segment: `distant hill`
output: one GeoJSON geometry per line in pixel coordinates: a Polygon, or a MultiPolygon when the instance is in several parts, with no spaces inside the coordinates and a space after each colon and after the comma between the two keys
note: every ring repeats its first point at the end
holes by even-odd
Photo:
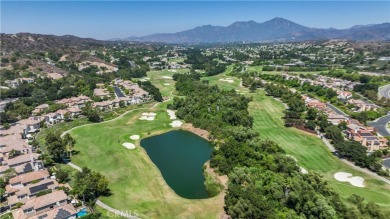
{"type": "Polygon", "coordinates": [[[35,34],[28,33],[8,34],[2,34],[0,35],[1,39],[1,51],[9,52],[10,51],[18,51],[22,52],[35,51],[53,51],[57,50],[78,49],[84,49],[102,46],[105,44],[104,41],[101,41],[89,38],[81,38],[74,36],[70,35],[60,36],[51,35],[35,34]]]}
{"type": "Polygon", "coordinates": [[[258,23],[254,21],[240,22],[236,22],[226,27],[207,25],[201,26],[185,31],[174,33],[167,33],[155,34],[142,37],[130,37],[122,40],[146,42],[181,43],[214,43],[219,42],[223,43],[234,42],[250,42],[273,41],[296,41],[315,40],[338,39],[344,39],[362,41],[383,41],[390,40],[390,23],[386,23],[373,25],[357,25],[347,29],[337,29],[331,28],[327,29],[315,28],[310,28],[279,17],[262,23],[258,23]]]}
{"type": "MultiPolygon", "coordinates": [[[[71,35],[58,36],[52,35],[37,34],[29,33],[7,34],[1,33],[0,36],[1,44],[0,51],[5,52],[17,51],[20,52],[28,52],[51,51],[57,51],[64,52],[72,50],[78,51],[81,50],[91,50],[99,48],[110,45],[118,45],[119,42],[97,40],[90,38],[82,38],[71,35]]],[[[140,47],[144,48],[153,49],[153,46],[137,42],[127,42],[126,44],[130,45],[130,43],[132,47],[140,47]]],[[[122,41],[120,44],[124,44],[122,41]]]]}

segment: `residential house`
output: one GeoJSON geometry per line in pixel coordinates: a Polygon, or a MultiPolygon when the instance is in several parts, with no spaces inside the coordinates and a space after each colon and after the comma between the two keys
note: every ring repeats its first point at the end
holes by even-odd
{"type": "Polygon", "coordinates": [[[387,142],[388,144],[388,140],[385,138],[374,135],[372,130],[368,129],[365,129],[365,127],[358,126],[348,125],[346,130],[347,138],[354,140],[360,143],[367,148],[368,151],[374,151],[383,149],[388,147],[387,142]]]}
{"type": "Polygon", "coordinates": [[[346,116],[338,114],[330,113],[332,114],[328,114],[328,118],[327,120],[334,125],[337,125],[341,123],[342,122],[347,122],[348,120],[348,118],[346,116]]]}
{"type": "Polygon", "coordinates": [[[28,135],[34,133],[38,132],[41,126],[41,122],[45,122],[46,121],[46,117],[42,116],[32,116],[27,119],[21,120],[18,123],[24,126],[23,133],[22,131],[23,138],[28,138],[28,135]]]}
{"type": "Polygon", "coordinates": [[[9,197],[7,199],[8,205],[11,207],[18,203],[25,203],[30,199],[35,197],[38,193],[51,190],[52,191],[58,188],[58,182],[52,179],[45,179],[36,183],[28,185],[22,188],[18,189],[13,189],[9,194],[8,192],[9,197]]]}
{"type": "Polygon", "coordinates": [[[338,99],[339,99],[343,101],[347,101],[347,100],[352,98],[352,93],[348,91],[341,91],[337,92],[338,96],[337,95],[338,99]]]}
{"type": "Polygon", "coordinates": [[[378,106],[374,104],[367,103],[361,100],[351,99],[348,102],[348,103],[356,106],[357,108],[356,112],[357,110],[358,112],[369,111],[375,111],[380,108],[378,107],[380,106],[378,106]]]}
{"type": "Polygon", "coordinates": [[[7,194],[8,193],[12,193],[13,190],[11,189],[17,189],[19,190],[24,187],[29,185],[35,182],[45,180],[43,179],[48,179],[50,176],[47,170],[38,170],[40,171],[29,172],[24,174],[18,175],[10,179],[9,178],[9,183],[6,187],[7,194]]]}
{"type": "MultiPolygon", "coordinates": [[[[66,206],[70,203],[68,203],[68,198],[64,191],[60,190],[56,191],[54,191],[51,193],[41,196],[32,198],[26,201],[21,207],[21,208],[16,211],[12,212],[14,219],[25,219],[33,217],[43,213],[51,211],[52,209],[59,208],[62,206],[66,206]]],[[[74,209],[73,207],[72,212],[75,212],[74,209]]]]}

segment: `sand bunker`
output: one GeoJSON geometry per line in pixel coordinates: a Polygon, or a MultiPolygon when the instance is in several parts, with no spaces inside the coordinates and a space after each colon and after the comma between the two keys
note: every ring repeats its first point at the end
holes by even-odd
{"type": "Polygon", "coordinates": [[[171,84],[167,83],[164,83],[164,86],[169,86],[171,84]]]}
{"type": "Polygon", "coordinates": [[[147,120],[151,121],[155,119],[156,113],[142,113],[142,116],[138,119],[143,120],[147,120]]]}
{"type": "Polygon", "coordinates": [[[126,142],[122,144],[123,146],[129,149],[135,149],[135,145],[131,143],[126,142]]]}
{"type": "Polygon", "coordinates": [[[168,79],[174,79],[170,76],[163,76],[163,78],[168,79]]]}
{"type": "Polygon", "coordinates": [[[218,80],[226,82],[230,83],[234,83],[234,80],[230,78],[225,78],[227,79],[220,79],[218,80]]]}
{"type": "Polygon", "coordinates": [[[171,70],[167,70],[170,72],[178,72],[175,70],[169,69],[171,70]]]}
{"type": "Polygon", "coordinates": [[[171,110],[167,110],[167,112],[171,120],[173,120],[177,119],[176,114],[175,116],[175,111],[171,110]]]}
{"type": "Polygon", "coordinates": [[[352,174],[350,173],[342,172],[338,172],[334,174],[334,178],[339,181],[344,182],[348,182],[352,184],[353,186],[360,187],[365,187],[363,183],[364,181],[365,180],[361,177],[357,176],[352,176],[352,174]]]}
{"type": "Polygon", "coordinates": [[[130,139],[135,140],[139,140],[140,138],[140,136],[138,135],[132,135],[131,134],[130,139]]]}
{"type": "Polygon", "coordinates": [[[149,77],[145,77],[145,78],[140,79],[140,81],[144,82],[150,80],[150,78],[149,77]]]}
{"type": "Polygon", "coordinates": [[[304,174],[308,174],[308,172],[305,168],[301,167],[300,168],[300,172],[304,174]]]}
{"type": "Polygon", "coordinates": [[[173,127],[181,127],[183,123],[179,120],[175,120],[171,123],[169,124],[173,127]]]}

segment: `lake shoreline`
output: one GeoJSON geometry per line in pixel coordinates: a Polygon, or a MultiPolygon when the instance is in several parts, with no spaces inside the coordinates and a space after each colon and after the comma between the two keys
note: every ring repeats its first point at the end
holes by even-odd
{"type": "Polygon", "coordinates": [[[192,132],[193,133],[206,140],[211,141],[210,135],[208,131],[206,130],[194,127],[193,124],[189,123],[184,123],[181,128],[182,129],[186,131],[192,132]]]}

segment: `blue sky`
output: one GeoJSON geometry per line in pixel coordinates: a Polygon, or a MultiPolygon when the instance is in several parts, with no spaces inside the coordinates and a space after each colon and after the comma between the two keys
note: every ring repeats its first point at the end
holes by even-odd
{"type": "Polygon", "coordinates": [[[101,39],[121,38],[131,36],[141,36],[156,33],[165,33],[182,31],[206,24],[226,26],[236,21],[243,21],[254,20],[260,23],[278,16],[309,27],[332,28],[346,28],[359,24],[368,24],[390,22],[390,1],[319,1],[217,1],[212,2],[200,1],[74,1],[1,1],[1,33],[10,33],[26,32],[61,35],[70,34],[82,37],[89,37],[101,39]]]}

